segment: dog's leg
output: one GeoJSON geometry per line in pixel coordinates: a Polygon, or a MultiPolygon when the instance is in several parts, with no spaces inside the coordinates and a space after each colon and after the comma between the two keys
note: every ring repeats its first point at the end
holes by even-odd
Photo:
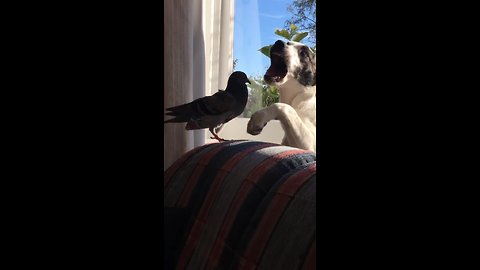
{"type": "Polygon", "coordinates": [[[264,127],[270,120],[277,119],[279,120],[285,133],[286,138],[283,142],[287,141],[289,146],[315,151],[316,145],[315,136],[305,125],[295,110],[290,105],[282,103],[276,103],[253,114],[247,126],[247,131],[249,134],[256,135],[260,134],[264,127]]]}
{"type": "Polygon", "coordinates": [[[263,129],[270,120],[276,119],[276,111],[273,107],[274,103],[273,105],[258,111],[253,114],[250,119],[247,125],[247,132],[252,135],[257,135],[261,133],[263,129]]]}

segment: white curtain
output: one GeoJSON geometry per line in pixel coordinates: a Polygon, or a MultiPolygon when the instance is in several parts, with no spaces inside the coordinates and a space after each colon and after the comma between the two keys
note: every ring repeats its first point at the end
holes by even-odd
{"type": "MultiPolygon", "coordinates": [[[[233,42],[234,0],[165,0],[164,6],[164,108],[170,107],[186,103],[206,95],[210,95],[225,87],[233,68],[233,42]]],[[[185,131],[185,124],[170,123],[164,125],[164,166],[165,170],[184,153],[198,146],[205,144],[206,138],[210,136],[209,130],[185,131]]],[[[164,117],[165,121],[171,117],[164,117]]]]}

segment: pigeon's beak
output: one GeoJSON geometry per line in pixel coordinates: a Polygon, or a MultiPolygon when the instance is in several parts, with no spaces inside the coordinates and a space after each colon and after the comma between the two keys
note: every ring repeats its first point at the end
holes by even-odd
{"type": "Polygon", "coordinates": [[[247,79],[247,81],[250,85],[252,83],[247,79]]]}

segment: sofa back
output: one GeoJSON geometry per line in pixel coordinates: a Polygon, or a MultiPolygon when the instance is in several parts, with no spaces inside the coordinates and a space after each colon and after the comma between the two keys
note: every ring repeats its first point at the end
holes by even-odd
{"type": "Polygon", "coordinates": [[[238,269],[259,267],[265,269],[315,269],[316,227],[316,154],[310,151],[269,143],[246,140],[209,144],[196,148],[185,154],[164,173],[165,269],[238,269]]]}

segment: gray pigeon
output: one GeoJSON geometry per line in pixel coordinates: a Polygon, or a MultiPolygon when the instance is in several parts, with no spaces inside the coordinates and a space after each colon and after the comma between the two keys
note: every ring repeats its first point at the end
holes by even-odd
{"type": "Polygon", "coordinates": [[[208,96],[197,99],[189,103],[165,109],[169,111],[165,114],[176,117],[163,122],[166,123],[178,123],[187,122],[185,129],[192,130],[208,128],[213,135],[212,139],[216,139],[219,141],[225,141],[216,134],[221,129],[223,125],[243,112],[247,102],[248,94],[246,83],[251,83],[244,72],[236,71],[230,75],[225,91],[220,90],[212,96],[208,96]]]}

